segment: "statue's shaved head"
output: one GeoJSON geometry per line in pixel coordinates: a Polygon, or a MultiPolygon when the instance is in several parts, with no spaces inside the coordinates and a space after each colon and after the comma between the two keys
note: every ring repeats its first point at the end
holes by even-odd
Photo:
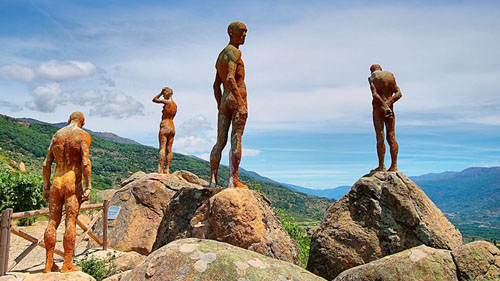
{"type": "Polygon", "coordinates": [[[378,64],[373,64],[370,66],[370,70],[373,74],[373,72],[378,70],[381,71],[382,69],[380,65],[378,64]]]}
{"type": "Polygon", "coordinates": [[[237,21],[229,24],[227,31],[229,35],[232,35],[233,33],[242,29],[247,30],[247,27],[241,22],[237,21]]]}
{"type": "Polygon", "coordinates": [[[81,112],[77,111],[74,111],[70,116],[68,120],[68,124],[69,124],[73,122],[77,123],[81,128],[84,124],[84,120],[85,120],[84,116],[81,112]]]}

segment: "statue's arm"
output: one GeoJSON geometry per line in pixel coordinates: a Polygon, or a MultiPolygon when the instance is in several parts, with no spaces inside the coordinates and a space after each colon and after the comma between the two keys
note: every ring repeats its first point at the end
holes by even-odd
{"type": "Polygon", "coordinates": [[[51,142],[47,151],[47,154],[45,159],[43,163],[43,187],[42,196],[45,201],[48,202],[48,200],[50,189],[51,184],[50,182],[51,172],[51,168],[54,158],[52,151],[53,144],[53,140],[51,140],[51,142]]]}
{"type": "Polygon", "coordinates": [[[216,73],[216,75],[215,80],[213,85],[214,93],[215,98],[217,102],[217,106],[219,107],[220,102],[222,94],[221,87],[222,82],[219,77],[218,73],[216,73]]]}
{"type": "Polygon", "coordinates": [[[81,150],[82,164],[84,183],[84,188],[83,193],[82,200],[85,201],[89,200],[92,187],[91,184],[91,163],[89,157],[89,148],[91,143],[91,139],[90,135],[86,134],[83,139],[81,143],[81,150]]]}
{"type": "Polygon", "coordinates": [[[390,101],[390,105],[388,106],[391,106],[396,102],[402,97],[402,94],[400,90],[399,86],[396,85],[394,90],[394,94],[391,98],[390,101]]]}
{"type": "Polygon", "coordinates": [[[154,97],[152,101],[155,103],[167,104],[165,103],[168,102],[163,99],[160,99],[160,97],[162,94],[162,92],[159,93],[159,94],[154,97]]]}

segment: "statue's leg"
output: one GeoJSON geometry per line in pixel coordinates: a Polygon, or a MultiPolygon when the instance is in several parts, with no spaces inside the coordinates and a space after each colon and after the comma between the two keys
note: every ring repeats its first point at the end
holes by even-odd
{"type": "Polygon", "coordinates": [[[398,144],[395,137],[395,119],[394,115],[386,119],[387,141],[389,145],[390,149],[391,159],[391,165],[389,169],[389,171],[397,171],[397,162],[398,148],[398,144]]]}
{"type": "Polygon", "coordinates": [[[171,134],[168,138],[166,145],[166,162],[165,166],[164,173],[169,174],[169,170],[171,162],[173,157],[173,153],[172,148],[174,140],[174,134],[171,134]]]}
{"type": "Polygon", "coordinates": [[[165,154],[167,142],[167,137],[160,129],[159,136],[159,144],[158,163],[158,173],[164,173],[163,166],[165,158],[165,154]]]}
{"type": "Polygon", "coordinates": [[[53,257],[56,241],[56,231],[61,221],[62,214],[63,200],[63,196],[60,192],[60,186],[59,188],[61,182],[59,178],[54,178],[53,184],[50,190],[49,199],[49,221],[46,230],[44,234],[44,242],[46,249],[46,266],[43,273],[46,273],[58,270],[57,266],[54,262],[54,257],[53,257]]]}
{"type": "Polygon", "coordinates": [[[67,189],[65,201],[65,207],[66,213],[65,224],[66,228],[63,241],[64,249],[64,263],[61,272],[65,272],[78,271],[82,269],[72,263],[73,254],[75,246],[76,232],[76,221],[78,214],[80,206],[80,202],[77,197],[75,190],[76,188],[74,184],[71,185],[69,184],[65,186],[67,189]]]}
{"type": "Polygon", "coordinates": [[[221,158],[221,154],[227,142],[227,136],[231,120],[230,116],[223,115],[219,111],[218,118],[217,141],[213,148],[211,152],[210,159],[210,169],[211,173],[209,186],[212,186],[213,181],[217,187],[218,182],[217,177],[219,165],[221,158]]]}
{"type": "Polygon", "coordinates": [[[233,117],[232,122],[231,142],[230,159],[230,176],[229,180],[228,187],[232,187],[249,188],[240,182],[239,181],[239,172],[238,172],[242,154],[242,149],[241,145],[242,137],[246,123],[247,113],[236,112],[233,117]]]}
{"type": "Polygon", "coordinates": [[[378,167],[371,171],[385,171],[386,169],[384,163],[385,152],[384,133],[384,113],[380,110],[374,110],[373,113],[373,120],[377,143],[377,147],[378,163],[379,161],[378,167]]]}

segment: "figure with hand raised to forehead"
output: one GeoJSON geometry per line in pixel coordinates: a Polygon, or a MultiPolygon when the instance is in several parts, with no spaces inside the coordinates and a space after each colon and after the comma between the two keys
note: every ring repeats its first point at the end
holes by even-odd
{"type": "Polygon", "coordinates": [[[65,232],[63,241],[64,251],[64,262],[61,272],[78,271],[82,269],[72,263],[72,258],[75,246],[76,230],[76,222],[80,207],[83,201],[89,200],[91,189],[91,164],[89,158],[89,149],[91,142],[91,136],[81,128],[85,123],[84,115],[80,112],[74,112],[69,116],[68,125],[58,130],[53,136],[47,152],[46,158],[43,164],[43,199],[49,203],[49,220],[47,228],[44,235],[44,241],[46,249],[46,266],[43,273],[59,270],[53,257],[56,240],[56,231],[61,221],[64,204],[66,213],[65,226],[65,232]],[[56,166],[52,184],[50,184],[51,172],[51,167],[54,160],[56,161],[56,166]]]}
{"type": "Polygon", "coordinates": [[[381,66],[377,64],[374,64],[370,67],[371,75],[368,79],[372,95],[373,119],[377,142],[377,150],[379,165],[371,172],[382,171],[386,171],[384,163],[385,150],[384,135],[384,124],[386,128],[387,140],[390,148],[391,160],[392,162],[389,171],[397,171],[397,166],[398,144],[395,137],[395,118],[393,108],[393,104],[401,98],[402,94],[396,82],[394,75],[390,72],[382,70],[381,66]]]}
{"type": "Polygon", "coordinates": [[[228,187],[248,188],[239,181],[238,172],[242,154],[241,143],[247,116],[247,97],[246,86],[244,81],[245,75],[245,71],[239,48],[240,45],[244,44],[247,31],[246,26],[240,22],[233,22],[228,27],[227,31],[230,38],[230,42],[220,53],[216,62],[216,75],[214,85],[214,95],[217,102],[218,114],[217,141],[211,152],[210,159],[210,168],[211,172],[210,181],[210,186],[212,186],[212,181],[217,187],[218,181],[217,176],[222,152],[227,142],[229,127],[232,126],[231,137],[231,146],[229,159],[230,163],[229,167],[230,171],[228,187]],[[223,87],[223,93],[221,90],[221,83],[223,87]]]}
{"type": "Polygon", "coordinates": [[[163,174],[169,174],[169,169],[173,156],[172,147],[174,140],[175,132],[175,128],[173,120],[177,112],[177,107],[176,103],[172,100],[173,90],[165,86],[160,93],[153,98],[152,102],[163,104],[162,116],[162,120],[160,124],[159,139],[158,169],[158,173],[163,174]],[[162,167],[165,163],[165,168],[162,167]],[[164,99],[160,99],[161,96],[164,99]]]}

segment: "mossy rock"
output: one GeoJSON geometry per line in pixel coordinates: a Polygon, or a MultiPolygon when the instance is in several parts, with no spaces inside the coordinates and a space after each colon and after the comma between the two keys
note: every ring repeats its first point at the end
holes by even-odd
{"type": "Polygon", "coordinates": [[[185,281],[204,280],[224,280],[247,281],[284,280],[305,281],[324,281],[325,279],[317,276],[294,264],[270,258],[252,251],[246,250],[226,243],[210,240],[190,238],[174,241],[155,251],[140,265],[124,277],[121,281],[162,280],[181,280],[185,281]]]}

